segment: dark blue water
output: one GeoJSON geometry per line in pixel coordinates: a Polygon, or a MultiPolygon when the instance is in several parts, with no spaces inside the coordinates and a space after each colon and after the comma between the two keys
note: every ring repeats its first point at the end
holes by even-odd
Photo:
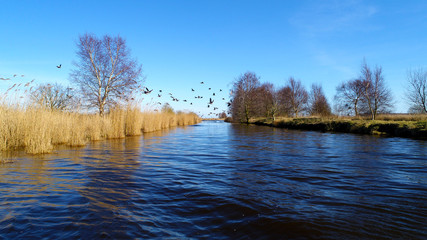
{"type": "Polygon", "coordinates": [[[94,142],[83,148],[58,148],[55,153],[36,157],[20,153],[2,154],[13,162],[0,164],[0,239],[136,239],[323,239],[427,239],[427,142],[398,138],[381,138],[368,136],[297,131],[207,121],[197,125],[123,139],[94,142]]]}

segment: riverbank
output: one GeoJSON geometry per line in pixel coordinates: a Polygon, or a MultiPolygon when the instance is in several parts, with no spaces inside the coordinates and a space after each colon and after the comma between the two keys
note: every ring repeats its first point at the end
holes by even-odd
{"type": "Polygon", "coordinates": [[[126,136],[135,136],[145,133],[178,126],[190,125],[199,123],[201,120],[195,113],[179,113],[153,112],[151,111],[143,112],[137,107],[126,107],[113,109],[103,117],[97,114],[86,114],[63,111],[53,111],[41,108],[33,108],[29,107],[25,108],[17,106],[3,106],[0,106],[0,152],[6,151],[23,150],[28,153],[33,154],[48,153],[52,151],[55,145],[83,146],[90,141],[118,138],[123,138],[126,136]]]}
{"type": "Polygon", "coordinates": [[[212,121],[216,120],[217,121],[223,121],[226,119],[224,118],[204,118],[201,120],[206,121],[204,120],[208,121],[212,121]]]}
{"type": "Polygon", "coordinates": [[[257,119],[249,122],[253,124],[281,128],[303,130],[309,130],[327,132],[335,132],[350,133],[374,135],[378,135],[394,137],[402,137],[427,140],[427,120],[424,118],[420,118],[416,120],[374,120],[376,121],[361,119],[351,119],[329,118],[320,118],[308,117],[306,118],[280,118],[273,122],[274,121],[263,119],[257,119]]]}

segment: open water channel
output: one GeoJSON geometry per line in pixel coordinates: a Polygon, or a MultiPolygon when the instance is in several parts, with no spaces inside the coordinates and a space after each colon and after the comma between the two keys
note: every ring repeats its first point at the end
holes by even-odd
{"type": "Polygon", "coordinates": [[[294,131],[257,126],[251,126],[211,121],[205,121],[197,125],[146,134],[139,137],[93,142],[82,148],[61,147],[51,154],[32,156],[17,152],[7,157],[14,162],[0,164],[0,239],[136,239],[383,239],[427,239],[427,142],[400,138],[386,138],[348,134],[337,134],[303,131],[294,131]]]}

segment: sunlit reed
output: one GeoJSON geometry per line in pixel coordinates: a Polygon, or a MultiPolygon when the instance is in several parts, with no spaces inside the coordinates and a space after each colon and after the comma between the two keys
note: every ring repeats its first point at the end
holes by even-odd
{"type": "Polygon", "coordinates": [[[70,146],[82,146],[91,141],[140,135],[146,132],[150,132],[177,126],[196,124],[201,120],[195,113],[166,113],[149,111],[145,112],[141,111],[139,107],[135,106],[118,107],[111,109],[109,113],[104,116],[96,114],[89,114],[75,113],[63,111],[53,111],[42,108],[34,107],[21,107],[17,105],[2,104],[0,107],[0,151],[17,150],[23,149],[26,152],[32,154],[47,153],[52,151],[55,145],[64,144],[70,146]]]}

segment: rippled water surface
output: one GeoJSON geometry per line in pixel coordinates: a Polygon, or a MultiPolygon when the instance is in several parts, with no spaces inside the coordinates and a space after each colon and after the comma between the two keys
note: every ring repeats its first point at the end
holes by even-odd
{"type": "Polygon", "coordinates": [[[346,134],[336,134],[302,131],[292,131],[256,126],[237,125],[211,121],[206,121],[197,125],[117,140],[94,142],[81,149],[62,147],[52,154],[36,157],[18,153],[8,157],[14,162],[0,164],[0,239],[72,239],[76,238],[91,239],[101,238],[120,239],[286,239],[326,238],[335,239],[427,239],[427,142],[398,138],[383,138],[346,134]]]}

